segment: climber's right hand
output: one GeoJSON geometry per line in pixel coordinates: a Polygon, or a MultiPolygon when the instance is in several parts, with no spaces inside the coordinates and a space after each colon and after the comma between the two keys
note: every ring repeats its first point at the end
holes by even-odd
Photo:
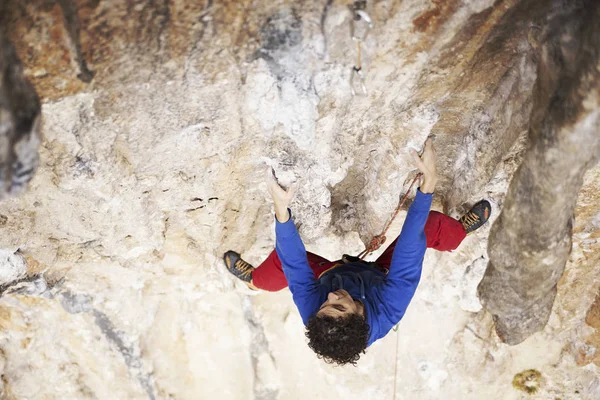
{"type": "Polygon", "coordinates": [[[426,142],[422,155],[420,157],[416,150],[412,149],[411,150],[415,164],[422,173],[423,177],[422,183],[420,187],[421,192],[426,193],[433,193],[437,182],[437,172],[436,163],[437,155],[431,137],[426,142]]]}
{"type": "Polygon", "coordinates": [[[290,204],[298,187],[298,183],[296,182],[287,189],[285,189],[278,183],[273,169],[269,167],[266,173],[266,178],[268,190],[274,202],[275,214],[278,221],[284,223],[288,221],[290,217],[288,210],[290,204]]]}

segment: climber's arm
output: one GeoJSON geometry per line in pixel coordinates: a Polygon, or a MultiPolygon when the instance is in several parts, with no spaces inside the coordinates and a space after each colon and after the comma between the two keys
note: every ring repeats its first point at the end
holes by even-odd
{"type": "Polygon", "coordinates": [[[390,322],[394,324],[402,318],[416,290],[420,279],[423,259],[426,249],[426,239],[424,231],[424,227],[428,217],[437,178],[436,165],[436,156],[431,139],[428,138],[421,158],[413,149],[413,155],[415,159],[415,163],[423,174],[423,181],[408,212],[400,235],[396,244],[386,282],[382,289],[382,296],[387,306],[386,312],[390,322]]]}
{"type": "Polygon", "coordinates": [[[383,285],[381,295],[387,306],[386,310],[391,323],[394,324],[402,318],[417,288],[421,275],[423,259],[426,249],[426,240],[424,232],[424,226],[428,216],[432,198],[432,194],[424,194],[419,190],[416,197],[409,210],[400,235],[395,246],[386,283],[383,285]]]}
{"type": "Polygon", "coordinates": [[[288,286],[294,297],[299,294],[309,291],[315,286],[316,282],[313,272],[308,263],[306,250],[295,225],[290,217],[290,213],[287,209],[288,217],[286,221],[281,223],[281,217],[276,217],[276,251],[282,264],[282,268],[288,282],[288,286]]]}
{"type": "Polygon", "coordinates": [[[296,304],[304,321],[312,312],[318,296],[317,283],[312,270],[309,265],[305,248],[295,225],[291,218],[291,212],[288,207],[297,188],[296,184],[286,190],[279,185],[271,169],[267,173],[267,185],[274,203],[276,222],[276,248],[277,254],[282,264],[282,268],[296,304]]]}
{"type": "Polygon", "coordinates": [[[417,152],[412,150],[415,163],[423,175],[423,181],[408,212],[393,254],[388,277],[388,282],[409,282],[416,287],[420,276],[422,260],[426,249],[426,240],[424,232],[424,227],[428,216],[437,179],[436,162],[436,154],[431,139],[427,139],[423,153],[420,158],[417,152]]]}

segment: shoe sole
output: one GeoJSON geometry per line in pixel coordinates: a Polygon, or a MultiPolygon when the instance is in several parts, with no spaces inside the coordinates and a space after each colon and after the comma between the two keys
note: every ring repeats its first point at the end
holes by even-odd
{"type": "MultiPolygon", "coordinates": [[[[223,259],[227,269],[237,280],[242,282],[250,289],[254,291],[256,291],[261,290],[255,286],[250,282],[247,282],[241,279],[231,272],[232,267],[230,266],[232,265],[230,260],[229,253],[233,253],[237,258],[241,259],[241,255],[240,254],[233,251],[229,251],[224,254],[223,259]]],[[[235,263],[232,264],[235,265],[235,263]]]]}
{"type": "Polygon", "coordinates": [[[488,221],[491,214],[491,209],[492,211],[491,205],[488,200],[483,200],[477,203],[485,202],[484,201],[487,203],[485,206],[483,214],[484,221],[482,222],[480,226],[471,231],[467,233],[467,236],[472,234],[478,230],[485,225],[488,221]]]}

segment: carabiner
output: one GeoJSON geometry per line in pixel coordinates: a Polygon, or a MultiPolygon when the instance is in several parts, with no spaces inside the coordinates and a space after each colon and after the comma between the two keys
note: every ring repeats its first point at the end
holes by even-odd
{"type": "Polygon", "coordinates": [[[366,11],[362,10],[356,10],[352,10],[353,14],[354,14],[350,24],[350,33],[353,40],[358,41],[365,41],[370,32],[373,28],[373,23],[370,17],[366,11]],[[365,21],[367,25],[361,37],[355,34],[356,29],[355,28],[355,24],[361,20],[365,21]]]}
{"type": "Polygon", "coordinates": [[[355,76],[357,76],[360,84],[361,93],[360,94],[364,96],[368,95],[367,94],[367,89],[364,81],[364,77],[362,73],[362,68],[357,68],[357,66],[353,67],[350,79],[350,84],[353,96],[357,96],[357,91],[355,90],[355,86],[354,79],[355,81],[355,76]]]}

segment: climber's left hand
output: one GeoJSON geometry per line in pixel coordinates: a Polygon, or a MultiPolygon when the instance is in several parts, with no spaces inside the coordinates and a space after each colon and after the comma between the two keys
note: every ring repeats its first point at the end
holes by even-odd
{"type": "Polygon", "coordinates": [[[267,187],[274,202],[275,213],[278,221],[282,223],[286,222],[290,219],[288,208],[297,190],[298,186],[297,182],[292,185],[287,189],[284,188],[278,183],[273,170],[268,167],[266,174],[267,187]]]}

